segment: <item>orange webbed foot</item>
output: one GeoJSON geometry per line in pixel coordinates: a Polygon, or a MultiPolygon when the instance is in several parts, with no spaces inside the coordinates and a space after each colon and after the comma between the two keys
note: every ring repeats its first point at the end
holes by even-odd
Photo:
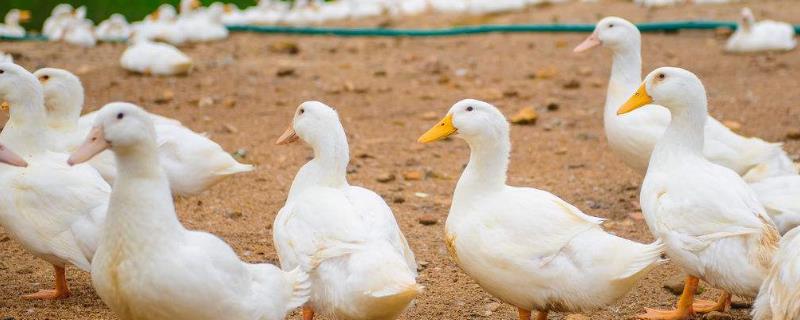
{"type": "Polygon", "coordinates": [[[40,290],[39,292],[31,294],[25,295],[23,297],[24,299],[33,300],[56,300],[65,299],[69,297],[71,293],[69,291],[49,290],[40,290]]]}
{"type": "Polygon", "coordinates": [[[645,308],[646,314],[641,314],[636,316],[637,319],[662,320],[685,320],[690,318],[692,314],[691,310],[660,310],[645,308]]]}

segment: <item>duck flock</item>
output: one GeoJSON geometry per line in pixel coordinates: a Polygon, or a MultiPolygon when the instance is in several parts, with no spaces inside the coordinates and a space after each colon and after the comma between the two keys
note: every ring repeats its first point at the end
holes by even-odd
{"type": "MultiPolygon", "coordinates": [[[[319,101],[301,103],[276,145],[304,141],[315,154],[298,172],[273,225],[273,239],[281,265],[244,263],[224,241],[209,233],[185,229],[176,216],[172,195],[197,195],[227,177],[255,169],[236,160],[211,139],[182,125],[179,121],[148,112],[129,102],[111,102],[96,112],[81,115],[85,95],[80,79],[65,69],[43,68],[32,73],[8,59],[0,62],[0,106],[11,114],[0,135],[0,221],[6,233],[33,255],[54,266],[55,288],[23,296],[28,299],[67,299],[70,295],[65,268],[68,264],[91,273],[92,284],[102,301],[121,319],[221,319],[278,320],[300,306],[304,320],[323,314],[339,320],[396,319],[425,291],[417,281],[416,259],[385,200],[373,191],[347,183],[347,167],[350,159],[347,135],[336,110],[319,101]]],[[[708,114],[707,94],[701,79],[689,70],[662,66],[642,78],[641,35],[636,26],[621,17],[607,17],[598,22],[593,33],[573,50],[578,54],[601,46],[614,52],[603,121],[609,146],[625,164],[644,175],[639,196],[644,218],[655,241],[646,245],[605,232],[599,219],[546,191],[506,184],[511,148],[509,123],[501,112],[489,103],[468,98],[457,102],[417,141],[427,144],[453,136],[463,139],[470,148],[469,160],[455,188],[445,230],[446,245],[453,260],[489,294],[517,308],[520,320],[546,320],[549,312],[585,312],[608,307],[637,286],[637,282],[668,259],[687,274],[683,294],[671,311],[645,308],[639,319],[688,319],[697,314],[729,311],[733,295],[755,300],[752,313],[755,320],[798,320],[800,311],[800,174],[782,145],[736,134],[708,114]],[[694,300],[699,280],[723,292],[717,301],[694,300]]],[[[182,15],[197,5],[183,0],[180,17],[164,5],[140,24],[127,28],[124,17],[115,15],[92,33],[133,42],[120,60],[141,73],[164,74],[191,69],[191,64],[164,62],[158,50],[176,49],[160,41],[207,41],[227,35],[223,25],[202,25],[206,18],[182,15]],[[200,30],[197,35],[167,31],[184,24],[181,30],[200,30]],[[139,58],[153,62],[145,67],[135,64],[139,58]]],[[[750,10],[744,8],[739,28],[731,37],[726,49],[734,51],[789,50],[795,47],[793,27],[770,21],[756,23],[750,10]]],[[[82,38],[74,30],[88,26],[80,12],[61,4],[43,30],[65,40],[82,38]]],[[[15,17],[30,16],[18,10],[15,17]]]]}

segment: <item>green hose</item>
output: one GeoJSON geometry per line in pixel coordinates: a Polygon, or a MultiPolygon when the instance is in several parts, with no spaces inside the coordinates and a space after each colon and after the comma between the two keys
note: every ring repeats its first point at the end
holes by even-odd
{"type": "MultiPolygon", "coordinates": [[[[522,24],[518,25],[485,25],[432,29],[404,29],[370,28],[315,27],[267,26],[235,25],[227,26],[231,32],[247,32],[277,34],[313,35],[341,36],[346,37],[434,37],[468,35],[491,33],[526,33],[549,32],[568,32],[581,33],[592,32],[595,26],[594,24],[522,24]]],[[[711,30],[720,28],[735,29],[738,25],[734,22],[712,21],[675,21],[671,22],[657,22],[636,24],[642,32],[673,32],[681,30],[711,30]]],[[[46,41],[47,37],[40,35],[33,35],[22,37],[14,37],[0,36],[0,40],[17,41],[46,41]]],[[[795,25],[795,31],[800,34],[800,25],[795,25]]]]}

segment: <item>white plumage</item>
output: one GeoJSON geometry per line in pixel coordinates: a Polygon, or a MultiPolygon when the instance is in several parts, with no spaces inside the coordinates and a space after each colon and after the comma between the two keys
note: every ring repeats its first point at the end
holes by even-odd
{"type": "Polygon", "coordinates": [[[788,23],[767,20],[756,22],[755,18],[752,12],[748,7],[742,10],[740,21],[737,29],[731,37],[727,41],[725,49],[729,52],[748,52],[771,51],[786,51],[794,49],[797,44],[794,26],[788,23]]]}
{"type": "Polygon", "coordinates": [[[416,282],[416,265],[414,257],[390,209],[381,197],[368,189],[348,185],[346,177],[346,168],[349,161],[348,147],[344,131],[334,110],[320,102],[306,102],[299,107],[291,127],[280,141],[288,143],[298,136],[314,148],[315,158],[302,167],[293,182],[285,205],[279,212],[274,224],[274,242],[284,269],[307,266],[318,263],[319,268],[311,273],[312,293],[309,308],[338,319],[365,319],[385,320],[397,318],[422,289],[416,282]]]}
{"type": "Polygon", "coordinates": [[[12,9],[5,15],[4,24],[0,24],[0,36],[22,37],[26,35],[26,30],[19,24],[26,22],[30,20],[30,12],[26,10],[12,9]]]}
{"type": "Polygon", "coordinates": [[[520,309],[522,320],[531,309],[543,312],[538,319],[544,319],[548,311],[580,312],[603,307],[613,303],[627,292],[660,261],[663,246],[658,242],[647,245],[620,238],[606,232],[600,227],[601,219],[587,215],[575,207],[548,192],[530,188],[508,186],[505,181],[510,152],[509,125],[502,113],[493,106],[484,102],[468,99],[456,103],[450,110],[447,117],[420,138],[420,142],[430,142],[454,134],[466,141],[471,151],[469,162],[457,184],[445,229],[447,244],[453,260],[488,293],[520,309]]]}
{"type": "MultiPolygon", "coordinates": [[[[165,171],[174,194],[187,196],[200,193],[232,174],[251,171],[253,166],[239,163],[216,143],[202,134],[198,134],[183,126],[179,121],[153,114],[149,114],[155,125],[159,162],[165,171]]],[[[83,105],[84,91],[79,79],[67,71],[53,68],[44,68],[35,73],[44,86],[45,100],[48,110],[48,123],[52,130],[58,132],[59,139],[54,139],[55,148],[64,152],[71,152],[81,143],[94,124],[97,113],[95,112],[80,116],[83,105]]],[[[93,158],[89,163],[97,169],[107,181],[113,182],[117,173],[110,152],[105,152],[93,158]]]]}
{"type": "Polygon", "coordinates": [[[116,155],[118,172],[111,196],[106,223],[92,267],[92,282],[99,296],[123,320],[139,319],[210,320],[224,319],[275,320],[283,319],[288,312],[304,303],[308,299],[309,285],[307,274],[299,269],[285,272],[270,264],[251,264],[243,262],[226,243],[212,234],[185,229],[177,219],[168,181],[158,162],[156,139],[151,116],[138,107],[127,103],[113,103],[104,107],[99,113],[89,139],[69,159],[70,164],[80,163],[109,147],[116,155]]]}
{"type": "Polygon", "coordinates": [[[120,64],[125,70],[143,74],[149,74],[161,76],[184,75],[189,73],[193,65],[192,59],[172,45],[165,43],[154,42],[148,39],[135,36],[131,39],[132,44],[124,51],[120,59],[120,64]]]}
{"type": "Polygon", "coordinates": [[[753,320],[791,320],[800,318],[800,228],[795,228],[781,239],[780,248],[774,258],[774,262],[767,278],[763,283],[753,306],[753,320]]]}

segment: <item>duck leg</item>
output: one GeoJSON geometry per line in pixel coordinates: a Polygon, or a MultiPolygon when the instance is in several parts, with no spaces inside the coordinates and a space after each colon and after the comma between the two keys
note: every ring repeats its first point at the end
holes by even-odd
{"type": "Polygon", "coordinates": [[[689,319],[694,314],[693,305],[694,296],[700,279],[691,276],[687,276],[683,292],[678,302],[676,310],[659,310],[646,308],[646,314],[637,315],[638,320],[639,319],[670,320],[682,320],[689,319]]]}
{"type": "Polygon", "coordinates": [[[520,308],[518,308],[519,318],[519,320],[531,320],[531,311],[520,308]]]}
{"type": "Polygon", "coordinates": [[[65,267],[54,266],[55,276],[55,289],[51,290],[41,290],[36,293],[23,296],[24,299],[55,300],[68,298],[70,294],[66,280],[65,267]]]}
{"type": "Polygon", "coordinates": [[[537,320],[547,320],[548,312],[549,311],[539,311],[537,315],[537,320]]]}
{"type": "Polygon", "coordinates": [[[304,306],[302,310],[302,312],[303,320],[313,320],[315,314],[313,308],[312,308],[308,306],[304,306]]]}
{"type": "Polygon", "coordinates": [[[702,300],[696,301],[693,305],[693,310],[697,313],[708,313],[714,311],[723,312],[727,312],[730,310],[732,295],[724,290],[717,302],[702,300]]]}

